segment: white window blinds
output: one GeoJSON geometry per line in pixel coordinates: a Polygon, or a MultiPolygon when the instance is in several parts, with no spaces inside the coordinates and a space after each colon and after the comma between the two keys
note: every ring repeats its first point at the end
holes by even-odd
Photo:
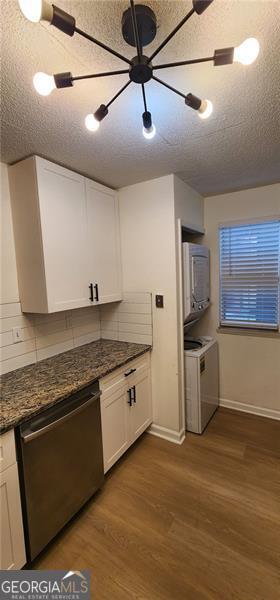
{"type": "Polygon", "coordinates": [[[279,275],[280,219],[258,223],[227,226],[221,226],[219,231],[220,245],[220,325],[260,328],[277,329],[279,321],[279,275]]]}

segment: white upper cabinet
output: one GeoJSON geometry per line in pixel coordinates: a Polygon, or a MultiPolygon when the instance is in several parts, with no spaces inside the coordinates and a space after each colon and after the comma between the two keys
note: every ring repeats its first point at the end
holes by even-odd
{"type": "Polygon", "coordinates": [[[31,157],[9,168],[12,207],[20,297],[23,312],[48,313],[88,306],[98,303],[121,299],[118,206],[116,192],[87,180],[82,176],[39,157],[31,157]]]}
{"type": "Polygon", "coordinates": [[[89,247],[90,281],[94,283],[94,299],[100,303],[112,302],[122,299],[121,286],[120,251],[119,228],[118,201],[116,192],[86,178],[87,223],[89,247]]]}
{"type": "Polygon", "coordinates": [[[86,234],[86,208],[83,177],[68,170],[40,158],[36,158],[39,210],[41,225],[42,244],[48,305],[49,313],[89,305],[88,280],[86,257],[84,249],[86,234]]]}

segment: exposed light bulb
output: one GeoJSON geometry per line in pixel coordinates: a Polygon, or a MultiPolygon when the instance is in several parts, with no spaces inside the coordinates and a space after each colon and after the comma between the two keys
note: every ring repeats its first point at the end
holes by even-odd
{"type": "Polygon", "coordinates": [[[85,119],[85,124],[87,128],[90,132],[94,132],[98,130],[100,125],[100,122],[95,118],[94,114],[90,113],[92,114],[88,114],[85,119]]]}
{"type": "Polygon", "coordinates": [[[212,114],[213,110],[213,105],[211,101],[207,100],[203,100],[202,99],[200,108],[198,110],[198,114],[200,118],[205,119],[206,119],[212,114]]]}
{"type": "Polygon", "coordinates": [[[151,139],[155,136],[156,132],[156,128],[154,124],[152,124],[151,127],[147,128],[143,127],[143,136],[147,139],[151,139]]]}
{"type": "Polygon", "coordinates": [[[45,20],[51,22],[53,15],[53,6],[49,4],[46,0],[18,0],[20,8],[24,16],[30,21],[35,23],[41,20],[45,20]]]}
{"type": "Polygon", "coordinates": [[[35,89],[40,95],[45,96],[49,95],[56,87],[54,77],[45,73],[41,72],[37,72],[33,78],[33,84],[35,89]]]}
{"type": "Polygon", "coordinates": [[[258,40],[254,38],[248,38],[239,46],[234,49],[234,54],[233,58],[234,62],[238,62],[244,65],[249,65],[253,63],[257,57],[259,53],[260,47],[258,40]]]}

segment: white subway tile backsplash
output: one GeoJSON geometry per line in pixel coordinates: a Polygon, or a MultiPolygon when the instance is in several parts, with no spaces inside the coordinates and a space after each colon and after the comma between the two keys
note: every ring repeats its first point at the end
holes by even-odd
{"type": "Polygon", "coordinates": [[[64,320],[61,320],[46,322],[38,324],[35,324],[34,329],[34,333],[35,333],[34,337],[38,338],[40,337],[47,336],[54,333],[66,330],[67,327],[66,318],[62,319],[64,320]]]}
{"type": "Polygon", "coordinates": [[[150,324],[132,323],[120,322],[119,325],[119,332],[122,333],[131,333],[145,335],[151,335],[151,326],[150,324]]]}
{"type": "Polygon", "coordinates": [[[99,307],[93,307],[50,314],[37,314],[32,315],[22,314],[20,303],[1,304],[0,332],[1,362],[1,374],[5,373],[71,349],[75,346],[85,344],[100,338],[99,307]],[[22,342],[13,343],[12,327],[21,327],[22,342]]]}
{"type": "Polygon", "coordinates": [[[70,340],[73,340],[73,333],[71,329],[66,330],[65,328],[64,330],[58,331],[49,335],[39,336],[41,337],[36,337],[36,349],[39,350],[43,348],[45,348],[49,346],[70,340]]]}
{"type": "Polygon", "coordinates": [[[99,320],[99,307],[97,306],[91,306],[93,307],[88,307],[76,309],[71,311],[72,322],[73,321],[78,320],[82,318],[82,319],[86,319],[88,317],[92,320],[99,320]]]}
{"type": "Polygon", "coordinates": [[[0,305],[0,319],[14,317],[22,314],[21,311],[21,307],[19,302],[15,302],[13,303],[0,305]]]}
{"type": "Polygon", "coordinates": [[[6,331],[8,332],[2,333],[0,335],[0,347],[3,347],[9,345],[13,343],[13,336],[11,331],[6,331]]]}
{"type": "Polygon", "coordinates": [[[10,345],[6,346],[1,349],[1,360],[4,361],[30,352],[35,351],[36,347],[35,346],[35,339],[34,339],[24,342],[20,342],[10,345]]]}
{"type": "Polygon", "coordinates": [[[72,312],[70,311],[60,311],[60,312],[48,314],[36,314],[32,315],[32,320],[33,318],[34,325],[41,325],[53,323],[58,321],[62,321],[65,320],[66,316],[72,312]]]}
{"type": "Polygon", "coordinates": [[[74,346],[73,337],[69,340],[64,342],[54,344],[37,350],[36,355],[37,353],[37,361],[39,361],[64,352],[72,349],[74,346]]]}
{"type": "Polygon", "coordinates": [[[143,303],[151,305],[151,294],[147,292],[148,293],[142,292],[127,292],[123,294],[123,302],[135,303],[139,304],[143,304],[143,303]]]}
{"type": "Polygon", "coordinates": [[[110,331],[118,332],[119,330],[119,322],[114,320],[110,321],[103,321],[102,319],[101,324],[101,326],[102,332],[107,333],[110,331]]]}
{"type": "Polygon", "coordinates": [[[101,321],[101,337],[104,338],[139,343],[152,344],[152,313],[151,294],[144,292],[126,292],[124,295],[124,301],[100,307],[101,321]]]}
{"type": "Polygon", "coordinates": [[[138,323],[147,324],[151,326],[152,326],[152,313],[148,314],[123,313],[119,313],[118,319],[119,323],[138,323]]]}
{"type": "Polygon", "coordinates": [[[149,304],[145,302],[142,304],[139,303],[121,302],[119,306],[119,312],[122,313],[127,313],[132,314],[130,313],[137,314],[150,314],[151,309],[149,304]]]}
{"type": "Polygon", "coordinates": [[[77,347],[82,345],[87,344],[93,341],[100,339],[100,328],[98,331],[85,334],[74,338],[74,347],[77,347]]]}
{"type": "Polygon", "coordinates": [[[119,341],[119,332],[117,331],[112,331],[114,330],[107,329],[104,333],[101,329],[101,338],[104,339],[109,339],[119,341]]]}
{"type": "Polygon", "coordinates": [[[32,321],[30,316],[27,317],[22,314],[20,314],[20,315],[7,318],[1,318],[0,321],[0,333],[4,332],[11,331],[13,327],[19,327],[23,328],[32,325],[32,321]]]}
{"type": "Polygon", "coordinates": [[[123,341],[135,343],[152,344],[152,335],[143,335],[132,333],[123,333],[119,332],[119,336],[118,339],[119,341],[123,341]]]}
{"type": "Polygon", "coordinates": [[[37,359],[35,351],[29,353],[21,355],[11,359],[6,360],[1,362],[1,374],[3,374],[28,365],[36,362],[37,359]]]}
{"type": "Polygon", "coordinates": [[[118,322],[119,320],[119,316],[118,310],[119,302],[117,303],[113,303],[109,305],[105,305],[101,307],[100,312],[100,317],[101,321],[105,321],[114,322],[112,321],[118,322]]]}
{"type": "Polygon", "coordinates": [[[98,321],[97,323],[93,322],[91,323],[84,323],[77,326],[73,327],[73,333],[75,338],[84,335],[92,333],[97,333],[100,339],[100,324],[98,321]]]}
{"type": "Polygon", "coordinates": [[[24,327],[22,330],[22,337],[23,341],[27,341],[26,340],[35,338],[35,331],[33,327],[24,327]]]}
{"type": "Polygon", "coordinates": [[[96,306],[66,311],[50,314],[22,314],[20,302],[0,305],[0,327],[1,369],[2,374],[19,368],[102,338],[139,343],[152,344],[152,317],[151,294],[144,292],[126,292],[124,296],[124,302],[117,302],[98,307],[96,306]],[[21,327],[22,342],[13,343],[12,327],[21,327]]]}

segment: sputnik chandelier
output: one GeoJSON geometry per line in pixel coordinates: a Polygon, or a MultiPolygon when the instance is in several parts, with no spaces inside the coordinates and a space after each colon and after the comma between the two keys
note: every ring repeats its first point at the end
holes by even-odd
{"type": "Polygon", "coordinates": [[[67,35],[72,37],[75,33],[85,38],[127,64],[127,69],[86,75],[72,76],[71,72],[60,73],[53,75],[38,72],[33,79],[34,87],[39,94],[47,96],[56,88],[72,87],[75,81],[125,74],[128,74],[128,81],[113,97],[107,104],[101,104],[94,114],[88,114],[85,119],[85,124],[88,130],[92,132],[98,129],[101,121],[106,117],[112,104],[126,89],[132,82],[141,85],[144,108],[142,116],[144,137],[151,140],[156,132],[151,113],[148,109],[145,86],[148,81],[153,80],[183,98],[186,105],[196,111],[201,118],[205,119],[211,115],[213,108],[212,103],[207,99],[202,100],[191,93],[185,94],[158,78],[154,73],[162,69],[206,62],[213,62],[214,66],[226,65],[238,62],[244,65],[249,65],[255,60],[259,52],[259,42],[254,38],[249,38],[236,48],[231,47],[215,50],[213,56],[156,65],[153,65],[153,60],[190,18],[193,14],[201,15],[214,0],[193,0],[191,9],[185,16],[149,57],[143,54],[143,47],[151,43],[155,39],[157,28],[156,16],[150,7],[140,4],[135,5],[133,0],[130,0],[130,7],[123,13],[122,22],[122,35],[126,42],[137,49],[135,58],[129,59],[93,37],[76,26],[75,18],[54,5],[49,4],[46,0],[19,0],[20,9],[26,18],[33,22],[46,21],[67,35]]]}

